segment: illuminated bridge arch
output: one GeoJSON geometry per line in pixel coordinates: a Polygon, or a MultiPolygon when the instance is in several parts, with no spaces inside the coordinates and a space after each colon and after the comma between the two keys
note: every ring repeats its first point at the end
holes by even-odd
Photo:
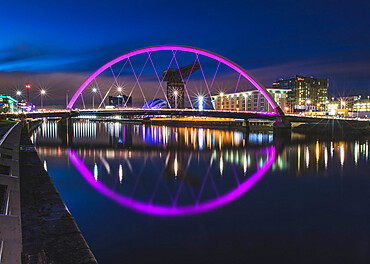
{"type": "MultiPolygon", "coordinates": [[[[78,89],[69,102],[67,108],[72,109],[77,100],[81,96],[82,102],[83,100],[82,93],[90,84],[95,82],[97,85],[96,78],[106,70],[111,71],[117,86],[118,84],[116,77],[112,68],[112,66],[122,61],[131,66],[134,75],[142,94],[145,100],[145,94],[142,90],[139,82],[140,74],[136,74],[132,65],[131,58],[137,55],[144,54],[148,55],[145,65],[147,64],[152,64],[156,74],[157,81],[162,85],[164,78],[160,81],[161,74],[158,74],[155,68],[151,55],[153,52],[164,51],[172,52],[173,55],[170,64],[167,69],[169,69],[173,60],[178,70],[180,67],[175,55],[178,51],[196,54],[196,60],[194,61],[193,68],[197,61],[198,62],[207,88],[210,96],[211,96],[211,89],[218,70],[221,64],[225,65],[240,75],[237,83],[237,87],[242,76],[261,93],[267,101],[277,116],[283,117],[284,115],[282,111],[269,92],[254,78],[244,69],[232,61],[222,56],[212,52],[198,48],[179,45],[164,45],[162,46],[155,46],[143,48],[129,52],[112,60],[101,67],[89,77],[85,81],[78,89]],[[199,59],[200,55],[214,60],[218,62],[218,65],[214,75],[212,83],[208,84],[205,77],[202,66],[199,59]]],[[[99,91],[103,104],[105,98],[99,91]]],[[[185,84],[185,91],[186,89],[186,80],[181,76],[182,79],[185,84]]],[[[191,105],[190,94],[186,91],[189,100],[191,105]]],[[[147,103],[146,99],[144,103],[147,103]]],[[[166,98],[168,103],[167,96],[166,98]]],[[[164,91],[163,86],[162,89],[164,91]]]]}

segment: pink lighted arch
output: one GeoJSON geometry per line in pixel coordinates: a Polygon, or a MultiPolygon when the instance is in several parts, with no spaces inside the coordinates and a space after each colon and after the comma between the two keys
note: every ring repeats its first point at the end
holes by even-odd
{"type": "Polygon", "coordinates": [[[148,47],[132,51],[114,59],[101,67],[95,72],[81,85],[77,91],[73,96],[69,102],[67,107],[70,111],[73,107],[78,98],[87,86],[100,74],[108,68],[117,63],[125,59],[141,54],[150,52],[161,51],[180,51],[193,53],[205,56],[213,59],[222,63],[231,68],[237,72],[242,76],[248,80],[254,87],[260,91],[274,110],[275,114],[280,115],[279,111],[279,107],[266,89],[254,78],[244,69],[235,63],[230,60],[219,55],[215,53],[198,48],[186,46],[176,45],[163,46],[156,46],[148,47]]]}
{"type": "Polygon", "coordinates": [[[264,164],[251,176],[245,181],[229,192],[214,199],[194,205],[180,206],[171,206],[157,205],[136,200],[116,193],[100,182],[96,181],[90,170],[85,166],[83,162],[78,156],[74,150],[69,149],[69,158],[72,163],[89,184],[99,192],[115,201],[123,206],[128,207],[138,212],[153,215],[167,217],[172,217],[189,215],[207,212],[223,206],[239,198],[257,183],[270,168],[275,160],[275,150],[274,146],[270,146],[263,150],[268,154],[268,157],[264,164]]]}

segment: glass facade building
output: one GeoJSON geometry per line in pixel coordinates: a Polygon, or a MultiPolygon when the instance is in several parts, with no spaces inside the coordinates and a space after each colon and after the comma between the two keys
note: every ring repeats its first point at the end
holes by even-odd
{"type": "Polygon", "coordinates": [[[295,77],[287,79],[281,79],[275,80],[273,84],[273,88],[284,89],[290,89],[287,100],[287,106],[290,110],[290,112],[298,111],[317,110],[322,111],[326,110],[327,98],[327,91],[329,83],[327,79],[321,79],[312,77],[308,77],[297,75],[295,77]]]}

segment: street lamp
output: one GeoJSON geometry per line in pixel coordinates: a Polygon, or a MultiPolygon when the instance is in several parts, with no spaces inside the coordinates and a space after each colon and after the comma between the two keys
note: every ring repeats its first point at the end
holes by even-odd
{"type": "Polygon", "coordinates": [[[346,102],[342,100],[341,101],[341,109],[345,109],[346,102]]]}
{"type": "Polygon", "coordinates": [[[118,97],[117,100],[117,106],[123,107],[124,104],[123,103],[122,89],[123,88],[119,86],[117,89],[117,90],[119,94],[117,97],[118,97]]]}
{"type": "Polygon", "coordinates": [[[17,100],[19,101],[20,97],[21,97],[22,93],[19,89],[18,91],[16,91],[17,100]]]}
{"type": "Polygon", "coordinates": [[[43,109],[43,97],[46,93],[46,91],[45,90],[41,90],[40,92],[41,96],[40,99],[41,97],[41,109],[43,109]]]}
{"type": "Polygon", "coordinates": [[[93,109],[95,109],[94,104],[94,98],[97,91],[97,88],[93,87],[95,88],[92,88],[93,96],[93,109]]]}
{"type": "Polygon", "coordinates": [[[199,97],[198,95],[198,109],[199,111],[203,111],[204,109],[204,97],[200,95],[199,97]]]}
{"type": "Polygon", "coordinates": [[[177,109],[177,101],[178,91],[174,91],[173,93],[175,97],[175,109],[177,109]]]}
{"type": "Polygon", "coordinates": [[[26,84],[25,87],[27,91],[27,104],[30,104],[30,93],[31,85],[30,84],[26,84]]]}

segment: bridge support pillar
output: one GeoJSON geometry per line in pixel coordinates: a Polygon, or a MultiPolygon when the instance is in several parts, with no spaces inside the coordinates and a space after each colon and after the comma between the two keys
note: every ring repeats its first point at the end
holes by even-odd
{"type": "Polygon", "coordinates": [[[73,142],[73,120],[69,117],[65,118],[63,118],[58,121],[57,120],[58,130],[58,138],[59,136],[62,140],[62,144],[68,146],[72,144],[73,142]]]}
{"type": "Polygon", "coordinates": [[[291,132],[291,125],[290,121],[285,118],[278,117],[276,121],[274,122],[273,127],[273,131],[274,135],[283,136],[290,136],[291,132]]]}
{"type": "Polygon", "coordinates": [[[244,131],[248,132],[250,131],[250,127],[249,120],[244,120],[242,124],[243,130],[246,130],[244,131]]]}

